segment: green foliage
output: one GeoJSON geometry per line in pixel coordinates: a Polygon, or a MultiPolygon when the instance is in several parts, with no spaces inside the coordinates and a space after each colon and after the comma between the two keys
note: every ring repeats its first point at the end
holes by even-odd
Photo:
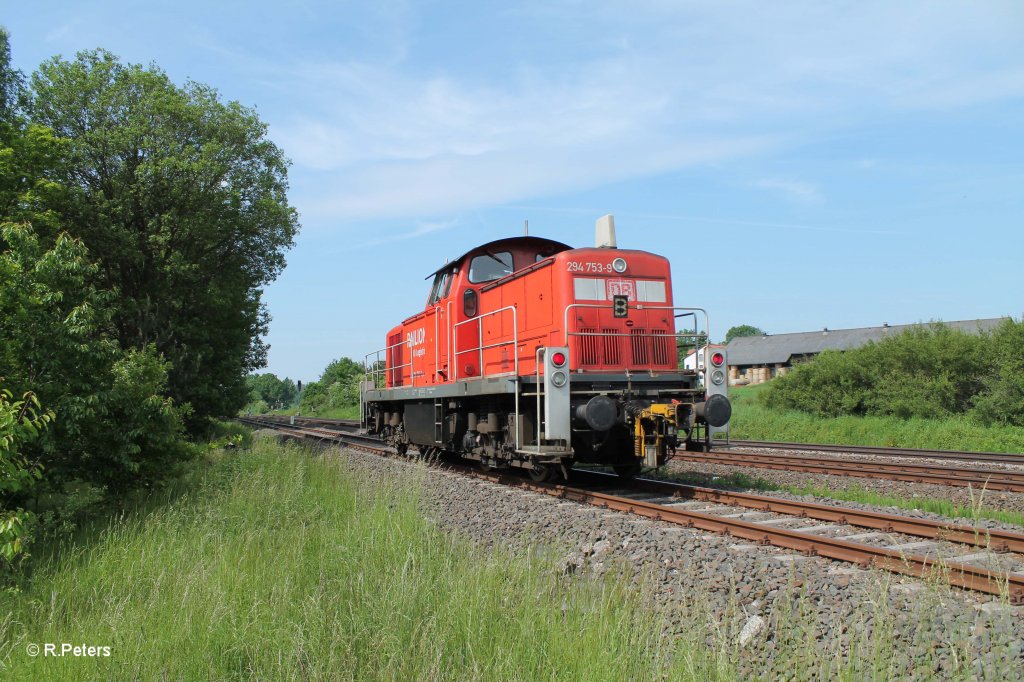
{"type": "Polygon", "coordinates": [[[347,408],[353,408],[359,405],[360,399],[359,383],[364,379],[364,369],[361,364],[346,357],[332,361],[327,367],[318,381],[309,383],[305,386],[300,399],[299,407],[302,412],[309,414],[323,414],[329,411],[347,408]]]}
{"type": "Polygon", "coordinates": [[[152,345],[169,361],[168,390],[178,403],[190,403],[193,409],[192,427],[199,428],[210,415],[233,413],[249,399],[244,376],[265,363],[266,347],[260,340],[269,318],[261,301],[261,288],[279,275],[297,227],[296,211],[287,204],[286,160],[266,135],[266,128],[253,111],[235,102],[223,103],[214,89],[192,82],[178,88],[157,66],[126,65],[104,50],[80,53],[73,62],[57,58],[44,63],[32,77],[30,113],[34,122],[49,127],[66,147],[66,162],[50,170],[50,177],[67,191],[58,202],[43,202],[60,216],[60,228],[82,241],[101,265],[90,279],[99,289],[117,293],[107,304],[111,312],[109,322],[119,347],[140,349],[152,345]]]}
{"type": "Polygon", "coordinates": [[[174,464],[190,456],[181,441],[187,408],[178,408],[166,394],[168,364],[152,346],[122,350],[110,335],[110,294],[99,291],[90,283],[97,269],[82,243],[62,233],[52,248],[44,251],[35,232],[27,225],[4,224],[0,233],[8,248],[0,253],[0,271],[9,285],[0,288],[0,313],[9,323],[0,328],[0,372],[16,390],[33,389],[59,417],[54,426],[34,447],[49,473],[49,483],[58,488],[75,479],[91,482],[114,493],[159,481],[173,472],[174,464]]]}
{"type": "Polygon", "coordinates": [[[890,416],[862,416],[848,415],[826,417],[793,409],[770,408],[759,397],[770,390],[774,381],[767,384],[730,389],[729,397],[734,409],[730,425],[731,438],[741,439],[792,442],[888,446],[913,448],[1005,452],[1024,452],[1024,427],[1001,424],[983,425],[971,414],[935,419],[912,418],[906,419],[890,416]]]}
{"type": "MultiPolygon", "coordinates": [[[[982,378],[993,370],[993,357],[987,349],[993,341],[989,336],[971,334],[938,324],[915,327],[901,334],[848,351],[825,351],[808,362],[798,365],[788,374],[774,380],[764,394],[765,404],[771,407],[798,410],[822,416],[857,415],[893,416],[899,418],[939,419],[967,413],[976,399],[985,389],[982,378]]],[[[1011,320],[1004,324],[1003,329],[1020,326],[1011,320]]]]}
{"type": "Polygon", "coordinates": [[[24,94],[23,89],[23,74],[11,66],[11,56],[9,34],[6,29],[0,26],[0,123],[9,123],[15,118],[17,109],[24,94]]]}
{"type": "Polygon", "coordinates": [[[0,554],[6,574],[24,554],[25,548],[23,540],[26,524],[31,518],[31,514],[13,503],[33,487],[42,474],[40,464],[29,460],[22,451],[22,446],[35,439],[53,421],[53,411],[42,410],[39,399],[32,392],[28,392],[19,400],[12,402],[13,394],[5,388],[0,388],[0,502],[0,554]]]}
{"type": "Polygon", "coordinates": [[[249,391],[249,404],[245,407],[246,411],[259,413],[268,409],[278,410],[290,407],[298,400],[298,392],[295,384],[289,377],[282,380],[272,373],[256,374],[246,377],[246,386],[249,391]],[[263,410],[254,410],[253,407],[258,407],[261,402],[263,410]]]}
{"type": "Polygon", "coordinates": [[[974,398],[974,414],[982,423],[1024,426],[1024,321],[1016,322],[1011,320],[1002,324],[992,333],[983,356],[983,362],[990,368],[983,374],[981,391],[974,398]]]}
{"type": "Polygon", "coordinates": [[[765,332],[759,328],[754,326],[744,324],[732,327],[728,330],[723,343],[728,344],[732,339],[740,337],[763,336],[765,332]]]}

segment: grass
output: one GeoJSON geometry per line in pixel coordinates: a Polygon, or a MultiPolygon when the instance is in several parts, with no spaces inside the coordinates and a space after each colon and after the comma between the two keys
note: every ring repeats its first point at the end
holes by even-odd
{"type": "Polygon", "coordinates": [[[574,679],[654,679],[692,669],[697,677],[717,676],[717,664],[695,649],[669,659],[656,618],[642,607],[634,585],[620,580],[569,580],[544,556],[515,558],[503,553],[489,555],[440,533],[418,515],[414,485],[377,487],[355,480],[338,461],[261,443],[252,450],[223,460],[193,491],[147,513],[128,515],[97,531],[93,540],[65,546],[43,560],[25,591],[8,591],[0,597],[0,658],[8,678],[26,680],[101,677],[144,679],[306,678],[333,679],[538,679],[556,676],[574,679]],[[28,657],[27,644],[47,642],[110,646],[109,658],[28,657]]]}
{"type": "MultiPolygon", "coordinates": [[[[942,671],[947,679],[969,678],[968,623],[956,630],[941,621],[944,587],[932,587],[915,600],[912,614],[892,613],[887,595],[889,576],[879,573],[879,587],[841,621],[819,622],[816,604],[803,593],[796,578],[775,597],[763,634],[744,650],[736,640],[750,613],[734,599],[723,608],[706,590],[689,584],[679,598],[686,609],[683,633],[671,641],[663,636],[660,616],[647,602],[653,583],[612,572],[601,578],[565,575],[551,552],[485,551],[437,530],[418,512],[419,469],[386,483],[358,478],[341,457],[320,456],[265,440],[206,465],[187,491],[94,527],[76,541],[40,554],[33,578],[23,589],[0,592],[0,668],[5,679],[200,679],[717,680],[743,677],[804,679],[893,680],[915,665],[918,671],[934,669],[938,647],[954,652],[958,664],[942,671]],[[110,655],[91,658],[28,656],[29,644],[62,643],[110,648],[110,655]],[[913,660],[890,626],[897,617],[911,618],[926,645],[913,660]],[[850,645],[849,658],[837,648],[840,638],[850,645]],[[819,639],[823,631],[836,637],[826,646],[819,639]]],[[[1013,665],[1008,647],[996,665],[1013,665]]]]}
{"type": "Polygon", "coordinates": [[[1003,452],[1024,453],[1024,428],[1008,426],[983,426],[963,417],[940,420],[848,416],[828,418],[792,410],[775,410],[762,405],[758,396],[769,384],[731,388],[729,396],[734,408],[729,437],[736,439],[831,444],[1003,452]]]}

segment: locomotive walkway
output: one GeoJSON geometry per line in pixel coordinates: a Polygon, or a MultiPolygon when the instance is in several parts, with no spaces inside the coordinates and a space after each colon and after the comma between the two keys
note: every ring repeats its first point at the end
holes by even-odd
{"type": "MultiPolygon", "coordinates": [[[[723,534],[758,544],[767,544],[800,552],[919,577],[935,578],[957,587],[1007,597],[1014,604],[1024,603],[1024,534],[769,497],[644,479],[626,481],[608,474],[582,470],[573,472],[574,481],[588,486],[535,482],[514,475],[481,472],[464,465],[445,465],[476,478],[688,527],[723,534]]],[[[243,417],[242,423],[279,430],[292,437],[341,444],[387,456],[394,454],[376,439],[338,430],[356,428],[352,422],[323,425],[292,425],[289,418],[274,419],[243,417]]]]}

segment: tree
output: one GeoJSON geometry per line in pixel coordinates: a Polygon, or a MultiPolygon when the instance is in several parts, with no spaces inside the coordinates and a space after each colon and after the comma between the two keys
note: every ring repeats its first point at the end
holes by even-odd
{"type": "MultiPolygon", "coordinates": [[[[50,207],[60,215],[60,229],[81,240],[99,262],[93,284],[116,294],[110,322],[120,348],[144,349],[151,346],[169,362],[168,389],[177,402],[192,404],[195,417],[191,426],[200,427],[208,416],[233,413],[246,402],[245,375],[264,364],[267,348],[260,338],[270,319],[261,300],[261,288],[277,277],[298,228],[296,211],[287,204],[287,162],[278,148],[266,138],[266,128],[253,111],[235,102],[223,103],[214,89],[192,82],[178,88],[157,66],[123,65],[109,52],[98,50],[78,54],[74,62],[56,58],[43,64],[31,78],[30,114],[36,122],[48,126],[67,147],[67,163],[53,170],[52,178],[68,191],[59,203],[50,207]]],[[[57,229],[50,226],[49,238],[56,239],[57,229]]]]}
{"type": "Polygon", "coordinates": [[[355,406],[359,404],[359,383],[364,377],[364,369],[362,364],[344,356],[328,364],[318,381],[312,382],[305,386],[300,399],[300,405],[304,411],[318,412],[326,409],[355,406]]]}
{"type": "Polygon", "coordinates": [[[13,68],[11,64],[11,55],[9,35],[6,29],[0,27],[0,122],[10,122],[15,118],[24,94],[23,87],[24,78],[21,72],[13,68]]]}
{"type": "Polygon", "coordinates": [[[52,411],[42,411],[38,398],[30,391],[19,400],[12,402],[12,393],[5,388],[0,388],[0,501],[0,556],[8,568],[24,553],[23,539],[26,522],[31,514],[16,503],[32,487],[41,476],[41,468],[38,463],[30,461],[21,450],[24,444],[35,439],[39,434],[53,419],[52,411]]]}
{"type": "Polygon", "coordinates": [[[973,399],[975,406],[973,413],[983,424],[1000,423],[1024,427],[1024,321],[1019,322],[1008,318],[987,337],[989,351],[984,354],[982,374],[982,389],[973,399]]]}
{"type": "Polygon", "coordinates": [[[759,336],[766,334],[760,328],[745,324],[732,327],[727,331],[724,342],[727,345],[733,338],[759,336]]]}
{"type": "Polygon", "coordinates": [[[98,290],[92,283],[98,268],[81,242],[61,233],[52,248],[45,249],[30,224],[0,224],[0,243],[7,245],[0,255],[0,320],[0,372],[16,396],[32,390],[57,415],[52,428],[30,446],[33,457],[46,467],[48,484],[57,488],[74,479],[90,482],[112,493],[155,482],[172,473],[175,464],[191,454],[181,441],[183,412],[166,396],[167,364],[153,347],[122,350],[112,336],[110,293],[98,290]]]}
{"type": "Polygon", "coordinates": [[[260,402],[265,403],[268,409],[281,409],[293,405],[298,396],[294,382],[288,378],[282,380],[272,373],[250,375],[245,382],[250,392],[249,401],[251,405],[260,402]]]}

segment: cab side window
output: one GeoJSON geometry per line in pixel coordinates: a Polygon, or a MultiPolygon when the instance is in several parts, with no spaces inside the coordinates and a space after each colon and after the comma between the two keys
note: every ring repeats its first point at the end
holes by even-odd
{"type": "Polygon", "coordinates": [[[455,279],[456,271],[457,270],[453,269],[449,272],[445,283],[443,287],[443,291],[440,296],[440,298],[446,298],[449,294],[451,290],[453,280],[455,279]]]}
{"type": "Polygon", "coordinates": [[[496,253],[487,253],[474,257],[470,263],[469,276],[469,282],[475,284],[487,282],[499,279],[513,272],[513,258],[510,252],[503,251],[496,253]]]}
{"type": "Polygon", "coordinates": [[[451,285],[451,274],[448,270],[436,275],[428,300],[428,305],[433,305],[446,295],[451,285]]]}

